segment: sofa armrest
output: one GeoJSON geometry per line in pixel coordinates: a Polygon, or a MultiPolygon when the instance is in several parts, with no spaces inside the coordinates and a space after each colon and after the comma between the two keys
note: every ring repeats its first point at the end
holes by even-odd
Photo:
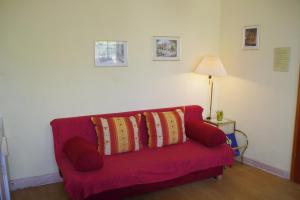
{"type": "Polygon", "coordinates": [[[208,147],[211,147],[219,145],[226,143],[226,136],[224,132],[218,128],[199,120],[193,120],[195,121],[190,121],[186,122],[185,127],[186,125],[186,133],[188,137],[193,139],[208,147]]]}
{"type": "Polygon", "coordinates": [[[84,139],[79,137],[74,137],[70,139],[64,144],[63,152],[64,151],[67,157],[71,162],[76,170],[81,171],[91,171],[101,169],[103,165],[103,159],[102,157],[97,150],[97,148],[94,144],[90,143],[84,139]]]}

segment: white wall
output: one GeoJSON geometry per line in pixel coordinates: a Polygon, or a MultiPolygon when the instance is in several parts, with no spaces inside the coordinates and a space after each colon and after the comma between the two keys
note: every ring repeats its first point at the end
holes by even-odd
{"type": "Polygon", "coordinates": [[[15,179],[52,173],[57,171],[53,153],[52,133],[49,124],[50,120],[59,117],[132,110],[190,104],[198,104],[206,106],[208,93],[207,78],[190,73],[201,57],[207,54],[218,54],[220,19],[220,0],[92,0],[88,1],[52,0],[43,1],[35,0],[20,1],[14,0],[0,0],[0,111],[3,115],[5,122],[5,127],[9,145],[9,162],[11,178],[15,179]],[[93,59],[94,53],[94,40],[127,40],[129,51],[129,66],[124,68],[95,68],[93,59]],[[152,36],[165,36],[163,35],[180,36],[182,41],[182,61],[161,62],[152,60],[152,36]]]}
{"type": "Polygon", "coordinates": [[[207,107],[208,99],[207,78],[190,73],[203,55],[210,54],[217,54],[220,46],[222,60],[230,76],[216,81],[214,101],[215,109],[223,109],[227,117],[237,120],[237,126],[249,135],[250,146],[245,156],[286,171],[290,169],[291,154],[300,49],[300,2],[296,0],[254,0],[250,1],[230,0],[212,0],[96,0],[90,1],[50,0],[46,1],[30,0],[26,1],[8,0],[0,0],[0,112],[4,118],[10,153],[9,160],[11,179],[47,174],[57,171],[53,153],[52,135],[49,123],[52,119],[59,117],[122,111],[189,104],[199,104],[207,107]],[[94,41],[103,39],[112,40],[127,40],[129,45],[129,66],[124,68],[95,68],[93,59],[94,51],[94,41]],[[182,62],[166,62],[152,61],[152,38],[154,36],[169,35],[180,36],[182,41],[182,62]],[[261,24],[261,46],[259,50],[246,51],[241,49],[241,32],[244,25],[261,24]],[[273,47],[288,46],[292,47],[292,56],[289,73],[272,72],[273,47]]]}
{"type": "Polygon", "coordinates": [[[250,1],[232,0],[223,0],[221,4],[221,38],[220,45],[221,57],[230,75],[229,77],[222,79],[219,103],[219,108],[223,108],[225,115],[233,119],[237,120],[237,127],[243,130],[249,135],[250,145],[246,153],[246,157],[269,165],[288,172],[290,171],[291,154],[295,113],[297,85],[300,55],[300,0],[254,0],[250,1]],[[242,50],[242,27],[248,25],[256,25],[257,23],[261,26],[260,50],[242,50]],[[273,60],[273,49],[277,47],[285,47],[287,46],[292,48],[289,72],[274,72],[272,68],[273,60]]]}

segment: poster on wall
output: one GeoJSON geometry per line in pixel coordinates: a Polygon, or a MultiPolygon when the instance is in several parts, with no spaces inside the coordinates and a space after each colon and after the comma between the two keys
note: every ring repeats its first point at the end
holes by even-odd
{"type": "Polygon", "coordinates": [[[180,38],[178,37],[172,36],[174,37],[164,36],[157,36],[153,37],[153,60],[156,61],[161,61],[176,60],[180,60],[180,38]]]}
{"type": "Polygon", "coordinates": [[[253,25],[255,26],[247,26],[243,27],[243,43],[242,48],[245,49],[259,49],[259,39],[260,29],[258,25],[253,25]]]}
{"type": "Polygon", "coordinates": [[[279,48],[274,48],[274,56],[273,67],[273,71],[280,72],[288,72],[289,70],[290,61],[291,51],[291,47],[277,47],[279,48]]]}
{"type": "Polygon", "coordinates": [[[96,41],[95,44],[95,66],[100,67],[108,67],[117,66],[115,67],[122,66],[128,66],[128,58],[127,42],[125,41],[96,41]]]}

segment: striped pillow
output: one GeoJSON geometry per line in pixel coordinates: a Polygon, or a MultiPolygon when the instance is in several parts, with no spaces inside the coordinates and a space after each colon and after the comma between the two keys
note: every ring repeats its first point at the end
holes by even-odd
{"type": "Polygon", "coordinates": [[[151,148],[162,147],[168,145],[180,143],[183,143],[187,140],[185,132],[184,121],[184,114],[182,110],[181,109],[177,109],[177,110],[165,112],[145,112],[144,115],[145,115],[148,129],[148,133],[149,137],[148,146],[151,148]]]}
{"type": "Polygon", "coordinates": [[[141,114],[127,117],[113,117],[109,118],[95,117],[90,118],[95,126],[98,139],[98,151],[103,155],[109,155],[126,152],[134,151],[138,151],[141,147],[140,136],[139,131],[141,119],[141,114]]]}

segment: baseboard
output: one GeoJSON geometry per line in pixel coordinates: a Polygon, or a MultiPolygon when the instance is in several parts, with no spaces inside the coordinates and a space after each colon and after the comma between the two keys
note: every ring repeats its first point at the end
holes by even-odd
{"type": "Polygon", "coordinates": [[[246,164],[262,170],[272,174],[280,177],[286,179],[290,179],[290,173],[288,171],[282,170],[272,166],[266,164],[252,159],[250,158],[244,157],[244,163],[246,164]]]}
{"type": "Polygon", "coordinates": [[[19,189],[27,188],[29,187],[33,187],[50,184],[60,182],[62,182],[62,178],[59,175],[59,173],[55,173],[51,174],[48,174],[44,175],[18,179],[12,180],[10,182],[10,189],[13,191],[19,189]]]}

